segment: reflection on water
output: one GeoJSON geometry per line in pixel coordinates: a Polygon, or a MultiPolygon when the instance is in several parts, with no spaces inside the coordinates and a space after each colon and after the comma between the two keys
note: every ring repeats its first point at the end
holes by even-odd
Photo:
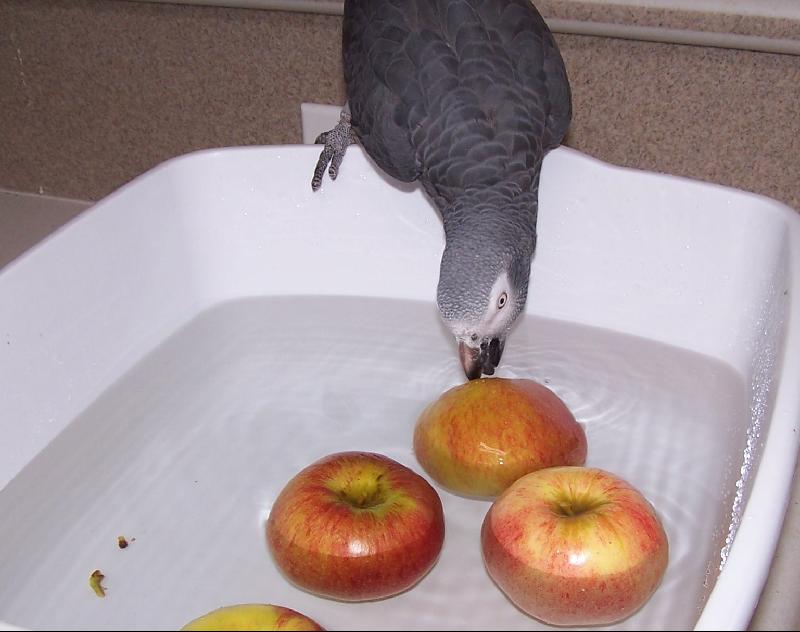
{"type": "MultiPolygon", "coordinates": [[[[421,410],[443,392],[464,380],[455,350],[432,304],[360,298],[255,298],[222,305],[199,316],[153,351],[82,414],[0,494],[0,525],[0,557],[4,578],[15,578],[0,591],[0,618],[23,626],[86,629],[131,627],[176,629],[200,614],[223,605],[265,601],[297,608],[331,629],[546,629],[513,607],[493,585],[482,565],[478,534],[488,503],[441,492],[447,524],[446,544],[437,566],[416,588],[385,601],[349,605],[318,598],[293,588],[278,574],[266,550],[262,529],[274,496],[297,471],[323,455],[342,450],[380,451],[423,473],[411,450],[413,427],[421,410]],[[88,588],[87,577],[97,567],[105,573],[108,598],[99,601],[88,588]],[[115,545],[119,534],[137,538],[123,553],[115,545]]],[[[724,365],[693,353],[612,332],[527,316],[510,336],[498,376],[538,379],[560,395],[586,429],[589,447],[588,463],[625,477],[650,499],[663,521],[670,541],[670,564],[662,585],[646,606],[617,629],[690,629],[713,583],[735,489],[737,459],[746,439],[747,411],[745,389],[739,377],[724,365]]]]}

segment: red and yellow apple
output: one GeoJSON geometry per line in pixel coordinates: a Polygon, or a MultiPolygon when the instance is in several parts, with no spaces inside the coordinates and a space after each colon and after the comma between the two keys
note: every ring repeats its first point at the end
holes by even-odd
{"type": "Polygon", "coordinates": [[[494,501],[482,523],[481,544],[485,565],[490,576],[511,601],[531,616],[553,625],[599,625],[617,622],[634,613],[651,597],[661,580],[668,562],[668,542],[663,526],[649,501],[636,489],[618,476],[597,468],[575,467],[555,467],[537,471],[519,479],[494,501]]]}
{"type": "Polygon", "coordinates": [[[193,620],[184,626],[181,630],[260,630],[283,631],[325,631],[322,627],[310,618],[290,608],[269,604],[243,604],[219,608],[193,620]]]}
{"type": "Polygon", "coordinates": [[[495,497],[523,475],[545,467],[584,464],[587,453],[587,440],[584,430],[561,399],[548,388],[531,379],[482,378],[451,388],[426,407],[416,423],[413,441],[415,454],[420,464],[435,481],[451,491],[468,496],[495,497]]]}
{"type": "Polygon", "coordinates": [[[274,560],[287,578],[303,589],[322,596],[349,601],[380,599],[402,592],[417,583],[434,565],[442,548],[444,537],[444,518],[442,504],[437,492],[422,476],[389,457],[369,452],[342,452],[325,457],[302,470],[283,488],[272,507],[266,526],[267,541],[274,560]]]}

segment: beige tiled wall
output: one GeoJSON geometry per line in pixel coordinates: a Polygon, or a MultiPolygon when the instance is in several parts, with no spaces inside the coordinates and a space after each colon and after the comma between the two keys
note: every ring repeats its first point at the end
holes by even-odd
{"type": "MultiPolygon", "coordinates": [[[[250,144],[300,143],[300,102],[342,103],[344,96],[339,55],[340,21],[339,16],[103,0],[2,0],[0,10],[0,187],[82,199],[98,199],[163,160],[198,148],[250,144]]],[[[800,57],[558,34],[574,90],[574,122],[566,144],[602,159],[617,164],[704,179],[772,196],[800,210],[800,57]]]]}

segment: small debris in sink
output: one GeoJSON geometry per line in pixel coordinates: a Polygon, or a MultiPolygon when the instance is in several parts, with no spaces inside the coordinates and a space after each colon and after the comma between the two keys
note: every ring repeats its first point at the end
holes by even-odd
{"type": "Polygon", "coordinates": [[[105,590],[101,583],[105,577],[103,573],[99,570],[94,570],[90,576],[89,581],[90,586],[98,597],[105,597],[105,590]]]}
{"type": "Polygon", "coordinates": [[[117,541],[118,546],[120,549],[124,549],[128,547],[129,543],[128,542],[124,536],[118,536],[117,541]]]}

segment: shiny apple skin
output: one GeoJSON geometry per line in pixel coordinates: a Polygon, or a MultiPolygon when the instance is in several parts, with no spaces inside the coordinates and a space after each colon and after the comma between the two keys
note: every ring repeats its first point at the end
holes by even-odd
{"type": "Polygon", "coordinates": [[[481,532],[481,546],[487,571],[500,588],[521,610],[542,621],[554,625],[603,625],[618,622],[636,612],[654,594],[665,572],[669,557],[667,535],[653,507],[639,491],[618,476],[597,468],[557,467],[537,471],[521,478],[496,499],[485,516],[481,532]]]}
{"type": "Polygon", "coordinates": [[[190,631],[236,630],[303,631],[325,631],[319,624],[305,615],[287,607],[270,604],[242,604],[219,608],[193,620],[180,629],[190,631]]]}
{"type": "Polygon", "coordinates": [[[449,491],[469,497],[494,498],[521,476],[545,467],[584,464],[587,456],[587,440],[583,428],[563,401],[547,387],[531,379],[482,378],[451,388],[424,409],[416,423],[413,442],[416,458],[432,479],[449,491]]]}
{"type": "Polygon", "coordinates": [[[359,601],[385,598],[407,590],[419,581],[436,563],[444,542],[445,528],[443,509],[438,493],[423,477],[395,460],[380,454],[354,451],[333,454],[323,458],[304,469],[288,482],[275,501],[266,524],[267,541],[274,560],[285,576],[296,585],[314,594],[344,601],[359,601]]]}

